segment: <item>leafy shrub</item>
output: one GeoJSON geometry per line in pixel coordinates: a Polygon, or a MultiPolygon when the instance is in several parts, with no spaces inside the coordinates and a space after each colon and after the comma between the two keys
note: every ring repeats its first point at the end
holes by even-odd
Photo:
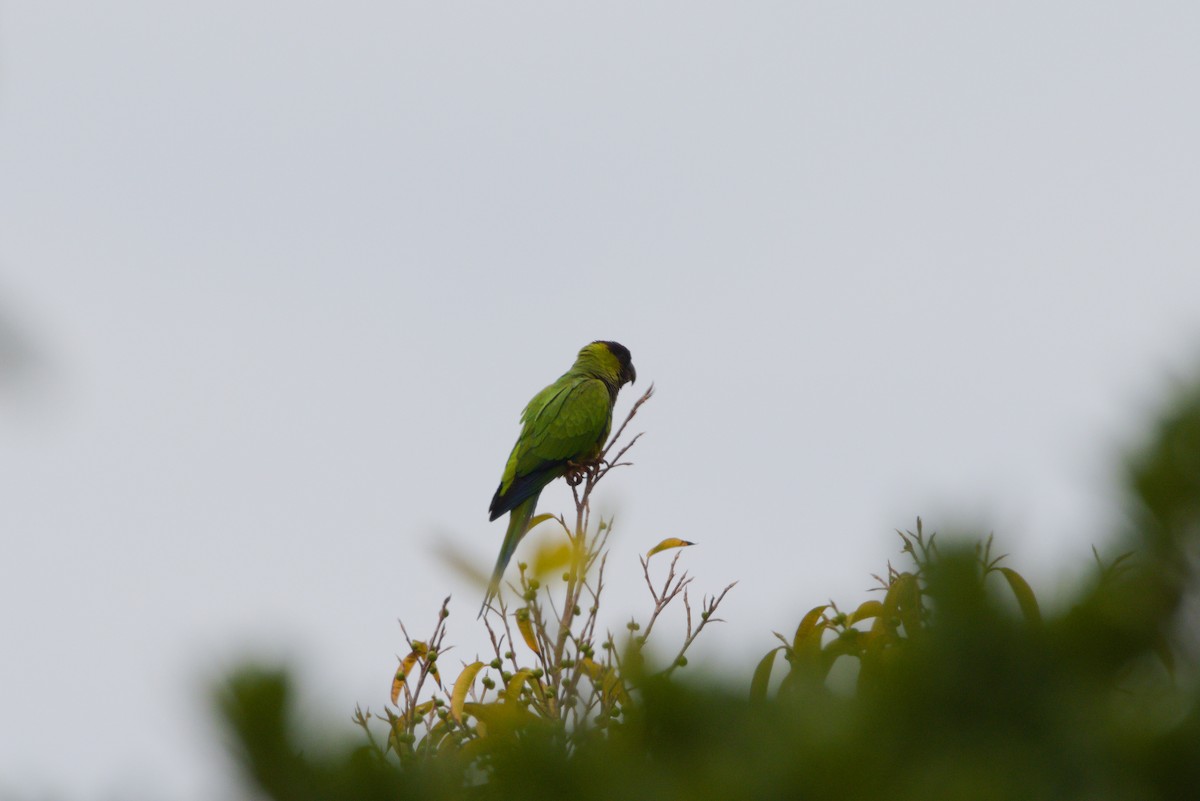
{"type": "Polygon", "coordinates": [[[642,559],[654,606],[642,625],[634,621],[620,636],[598,632],[608,520],[591,529],[587,502],[593,487],[626,453],[578,475],[575,521],[553,518],[567,544],[538,555],[518,572],[515,609],[501,605],[486,617],[495,657],[470,663],[457,676],[443,675],[445,605],[430,637],[410,642],[381,720],[355,710],[368,742],[351,750],[302,753],[290,714],[288,683],[284,673],[249,669],[230,678],[220,692],[221,706],[250,779],[271,798],[508,798],[1115,799],[1200,798],[1200,695],[1194,657],[1195,554],[1200,525],[1200,393],[1199,389],[1180,399],[1164,417],[1150,445],[1129,462],[1133,506],[1127,554],[1097,562],[1091,580],[1060,610],[1043,610],[1028,582],[994,555],[991,537],[974,545],[939,540],[919,523],[900,537],[907,564],[880,574],[878,595],[842,609],[832,603],[815,607],[763,659],[741,693],[699,684],[679,672],[688,646],[714,616],[724,592],[691,609],[690,578],[671,567],[666,584],[656,584],[642,559]],[[653,670],[641,655],[663,608],[677,600],[692,610],[677,659],[653,670]],[[555,595],[543,576],[562,578],[555,595]]]}

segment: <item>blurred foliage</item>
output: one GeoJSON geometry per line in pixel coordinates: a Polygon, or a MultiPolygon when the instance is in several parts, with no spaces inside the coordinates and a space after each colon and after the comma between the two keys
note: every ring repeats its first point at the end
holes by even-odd
{"type": "MultiPolygon", "coordinates": [[[[560,637],[564,608],[540,601],[548,590],[522,568],[518,592],[521,608],[493,610],[495,660],[465,665],[456,676],[445,663],[436,677],[446,606],[440,611],[432,638],[410,641],[393,685],[393,703],[380,718],[356,711],[366,742],[349,750],[313,748],[292,719],[293,702],[286,673],[248,669],[229,678],[219,693],[221,710],[250,783],[273,799],[614,798],[729,799],[1191,799],[1200,797],[1200,685],[1189,645],[1196,637],[1188,602],[1195,589],[1196,535],[1200,532],[1200,389],[1181,396],[1165,414],[1148,445],[1128,463],[1132,506],[1124,551],[1111,559],[1099,556],[1089,579],[1059,610],[1042,609],[1029,583],[994,554],[991,537],[977,544],[948,543],[917,529],[901,533],[904,564],[879,576],[879,592],[845,612],[832,603],[813,608],[764,656],[752,678],[713,683],[684,678],[682,650],[678,659],[654,670],[637,656],[651,628],[632,621],[621,641],[572,628],[560,637]]],[[[563,579],[593,588],[591,607],[566,623],[578,626],[600,603],[596,588],[570,565],[581,566],[586,531],[559,520],[569,545],[563,579]]],[[[663,585],[646,577],[657,608],[685,576],[673,576],[663,585]]],[[[710,599],[701,607],[702,622],[711,619],[710,599]]]]}

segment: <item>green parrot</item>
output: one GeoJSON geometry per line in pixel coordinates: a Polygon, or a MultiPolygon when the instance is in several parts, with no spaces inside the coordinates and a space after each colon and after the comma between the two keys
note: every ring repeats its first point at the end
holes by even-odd
{"type": "Polygon", "coordinates": [[[509,524],[480,614],[497,593],[506,567],[528,527],[542,489],[552,481],[566,473],[570,463],[579,464],[598,457],[610,432],[613,409],[620,387],[637,379],[629,350],[617,342],[595,341],[581,349],[571,369],[536,395],[525,408],[521,417],[523,427],[509,458],[489,510],[492,521],[509,511],[509,524]]]}

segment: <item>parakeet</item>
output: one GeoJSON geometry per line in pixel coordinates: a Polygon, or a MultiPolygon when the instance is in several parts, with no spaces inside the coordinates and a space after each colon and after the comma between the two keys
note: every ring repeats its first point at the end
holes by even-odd
{"type": "Polygon", "coordinates": [[[582,348],[570,370],[533,397],[522,413],[522,431],[509,457],[501,480],[490,506],[490,520],[495,520],[506,512],[510,513],[509,524],[480,614],[498,591],[506,567],[533,516],[540,492],[549,483],[567,472],[569,463],[577,464],[594,459],[599,455],[610,432],[614,404],[621,386],[637,379],[629,350],[615,341],[595,341],[582,348]]]}

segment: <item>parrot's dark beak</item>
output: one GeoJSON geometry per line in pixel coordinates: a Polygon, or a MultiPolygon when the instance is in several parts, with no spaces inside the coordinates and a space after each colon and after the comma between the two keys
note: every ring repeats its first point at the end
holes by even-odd
{"type": "Polygon", "coordinates": [[[631,362],[627,370],[628,382],[632,384],[632,383],[636,383],[636,376],[637,378],[636,370],[631,362]]]}

